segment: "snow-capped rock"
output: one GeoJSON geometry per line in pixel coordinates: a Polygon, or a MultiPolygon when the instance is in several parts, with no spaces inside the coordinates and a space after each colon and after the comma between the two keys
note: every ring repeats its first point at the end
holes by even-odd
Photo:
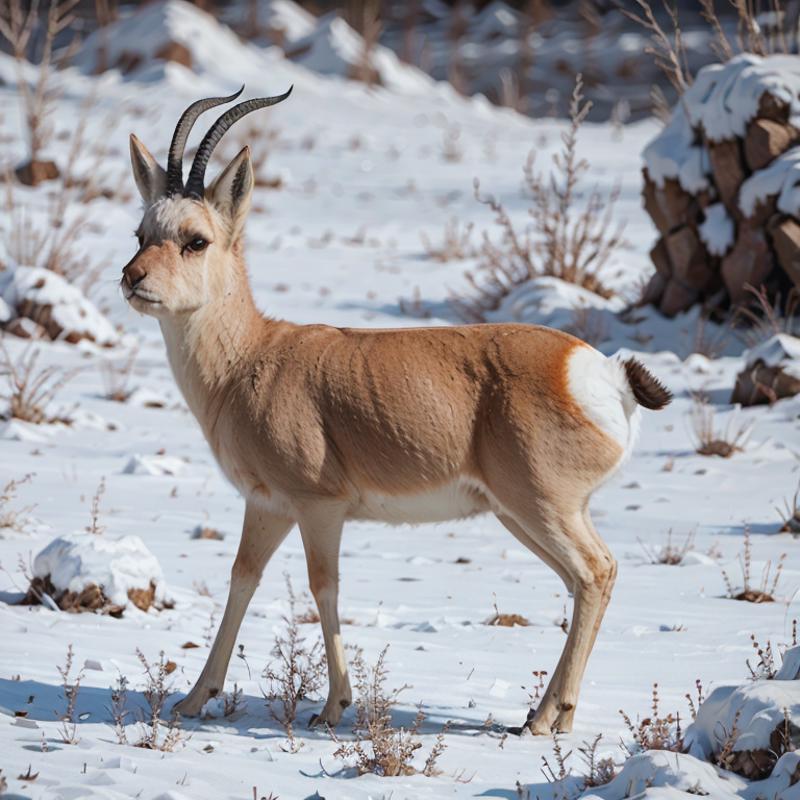
{"type": "Polygon", "coordinates": [[[82,292],[57,273],[38,267],[12,266],[0,272],[0,294],[3,304],[0,311],[11,317],[5,324],[24,319],[34,321],[50,338],[74,342],[87,339],[102,345],[112,345],[118,342],[118,334],[108,320],[82,292]]]}
{"type": "Polygon", "coordinates": [[[116,539],[103,534],[99,535],[87,531],[60,536],[51,541],[33,560],[33,577],[49,582],[58,594],[71,593],[79,595],[88,588],[98,587],[109,603],[120,608],[126,608],[131,601],[131,594],[137,592],[152,592],[154,602],[162,602],[165,598],[165,586],[161,568],[155,556],[151,553],[138,536],[131,535],[116,539]]]}

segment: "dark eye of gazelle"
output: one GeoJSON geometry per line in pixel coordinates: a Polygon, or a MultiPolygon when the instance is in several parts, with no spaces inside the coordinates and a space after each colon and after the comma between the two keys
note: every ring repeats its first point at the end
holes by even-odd
{"type": "Polygon", "coordinates": [[[184,247],[184,251],[188,250],[193,253],[201,253],[210,243],[202,237],[196,236],[189,240],[184,247]]]}

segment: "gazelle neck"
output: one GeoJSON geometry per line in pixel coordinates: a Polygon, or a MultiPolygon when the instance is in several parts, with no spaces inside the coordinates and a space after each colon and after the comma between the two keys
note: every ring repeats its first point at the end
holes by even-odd
{"type": "Polygon", "coordinates": [[[214,297],[196,310],[160,318],[160,325],[167,349],[169,362],[176,380],[192,412],[203,422],[203,417],[214,407],[214,399],[222,390],[238,380],[248,370],[265,328],[271,323],[256,308],[243,260],[240,256],[232,254],[226,284],[214,297]]]}

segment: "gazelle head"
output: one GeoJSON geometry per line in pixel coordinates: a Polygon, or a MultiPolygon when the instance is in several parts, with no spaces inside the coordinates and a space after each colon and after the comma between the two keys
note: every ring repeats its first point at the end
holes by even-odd
{"type": "Polygon", "coordinates": [[[212,300],[223,297],[233,278],[230,255],[236,255],[250,203],[254,180],[249,148],[242,149],[207,188],[204,183],[206,167],[214,149],[230,126],[248,113],[280,102],[289,96],[291,88],[283,95],[246,101],[236,105],[217,119],[199,145],[187,180],[184,185],[182,160],[187,139],[196,120],[205,110],[236,100],[245,87],[229,97],[202,99],[190,105],[182,115],[173,134],[165,171],[133,133],[130,142],[133,174],[144,204],[144,214],[136,232],[139,250],[123,269],[121,284],[126,298],[134,309],[156,317],[194,311],[212,300]]]}

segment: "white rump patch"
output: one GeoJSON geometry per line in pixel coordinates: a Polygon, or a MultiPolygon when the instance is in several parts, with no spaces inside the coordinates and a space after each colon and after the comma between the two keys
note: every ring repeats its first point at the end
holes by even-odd
{"type": "Polygon", "coordinates": [[[629,455],[635,443],[640,421],[640,410],[631,390],[623,364],[618,359],[609,359],[590,346],[581,346],[574,349],[568,360],[568,388],[573,397],[591,421],[624,449],[623,460],[629,455]]]}

